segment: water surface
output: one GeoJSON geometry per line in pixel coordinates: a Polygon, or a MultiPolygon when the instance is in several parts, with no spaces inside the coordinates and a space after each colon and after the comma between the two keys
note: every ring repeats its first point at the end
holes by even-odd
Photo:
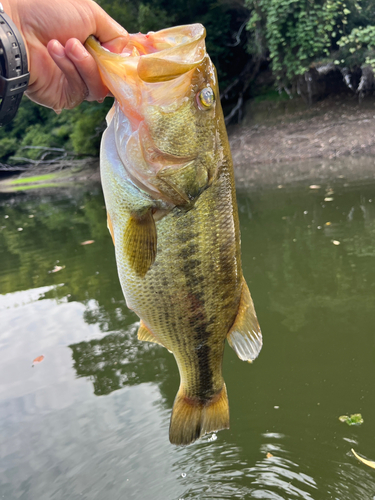
{"type": "Polygon", "coordinates": [[[241,362],[227,345],[223,369],[230,401],[231,429],[207,437],[186,448],[174,448],[168,441],[169,416],[180,378],[174,359],[163,347],[137,341],[138,318],[126,308],[117,276],[112,242],[107,230],[103,199],[99,186],[89,192],[52,190],[43,194],[23,193],[0,196],[0,499],[55,499],[120,500],[267,499],[360,500],[375,499],[375,471],[358,462],[350,452],[351,448],[375,461],[375,405],[374,400],[375,314],[375,184],[349,183],[341,181],[312,190],[307,183],[293,188],[271,188],[238,192],[244,273],[252,293],[264,337],[264,348],[253,365],[241,362]],[[361,412],[365,423],[351,427],[339,421],[339,415],[361,412]],[[43,361],[33,366],[33,359],[42,355],[43,361]]]}

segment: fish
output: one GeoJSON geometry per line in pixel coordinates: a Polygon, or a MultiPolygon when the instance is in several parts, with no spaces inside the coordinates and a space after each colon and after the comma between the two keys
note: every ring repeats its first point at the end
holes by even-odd
{"type": "Polygon", "coordinates": [[[239,222],[232,159],[220,101],[217,73],[205,47],[206,29],[200,24],[190,24],[142,34],[129,34],[128,43],[121,54],[109,53],[92,35],[84,44],[97,63],[102,80],[116,100],[107,117],[107,127],[102,136],[100,159],[101,179],[107,213],[107,224],[113,240],[119,278],[127,305],[141,319],[137,339],[159,344],[172,353],[179,369],[180,385],[173,405],[169,430],[170,443],[177,445],[188,445],[208,433],[229,428],[229,406],[226,387],[222,373],[222,363],[226,339],[241,360],[252,362],[262,349],[262,336],[251,295],[242,273],[239,222]]]}

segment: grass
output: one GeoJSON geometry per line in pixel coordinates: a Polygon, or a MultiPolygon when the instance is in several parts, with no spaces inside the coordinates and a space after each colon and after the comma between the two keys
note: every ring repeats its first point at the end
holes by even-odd
{"type": "Polygon", "coordinates": [[[49,173],[51,174],[47,174],[36,176],[26,177],[8,181],[7,184],[12,185],[27,184],[49,181],[54,179],[58,176],[57,175],[56,173],[49,173]]]}
{"type": "Polygon", "coordinates": [[[50,187],[55,187],[59,186],[55,183],[39,183],[41,184],[25,185],[18,186],[12,187],[8,190],[13,192],[17,191],[22,191],[34,189],[38,189],[50,187]]]}
{"type": "Polygon", "coordinates": [[[283,101],[287,101],[291,98],[287,95],[285,91],[280,92],[274,89],[271,89],[267,88],[269,89],[264,89],[263,92],[255,96],[252,100],[253,102],[258,103],[266,101],[274,102],[283,101]]]}

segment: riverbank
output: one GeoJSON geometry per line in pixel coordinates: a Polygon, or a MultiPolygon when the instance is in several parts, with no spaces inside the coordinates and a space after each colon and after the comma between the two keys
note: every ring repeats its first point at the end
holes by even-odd
{"type": "Polygon", "coordinates": [[[336,97],[319,102],[309,107],[301,100],[273,102],[249,102],[246,117],[243,124],[230,127],[228,131],[238,185],[281,185],[304,181],[315,182],[329,181],[339,178],[362,180],[375,179],[375,99],[369,98],[359,103],[358,97],[346,98],[336,97]]]}
{"type": "MultiPolygon", "coordinates": [[[[242,123],[227,128],[234,162],[237,187],[242,188],[277,185],[288,185],[299,182],[319,183],[338,179],[359,180],[375,180],[375,98],[369,98],[359,103],[357,97],[351,97],[326,99],[309,107],[300,99],[278,101],[248,102],[246,116],[242,123]]],[[[48,188],[54,183],[67,187],[79,184],[85,185],[99,181],[99,161],[95,158],[73,161],[71,166],[59,170],[59,166],[38,168],[34,167],[18,176],[0,182],[0,191],[10,191],[28,189],[46,187],[46,179],[42,177],[53,172],[48,178],[48,188]],[[30,177],[39,176],[38,180],[32,181],[30,177]]]]}

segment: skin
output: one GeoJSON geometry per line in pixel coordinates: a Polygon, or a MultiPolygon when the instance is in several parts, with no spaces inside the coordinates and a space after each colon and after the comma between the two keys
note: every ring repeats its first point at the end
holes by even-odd
{"type": "Polygon", "coordinates": [[[84,100],[101,102],[108,94],[108,88],[103,84],[95,61],[83,46],[86,39],[93,33],[109,51],[120,53],[128,40],[128,32],[117,23],[97,4],[91,0],[2,0],[4,12],[9,15],[19,30],[26,44],[30,75],[30,82],[26,95],[32,100],[58,112],[65,108],[69,109],[75,107],[84,100]]]}

